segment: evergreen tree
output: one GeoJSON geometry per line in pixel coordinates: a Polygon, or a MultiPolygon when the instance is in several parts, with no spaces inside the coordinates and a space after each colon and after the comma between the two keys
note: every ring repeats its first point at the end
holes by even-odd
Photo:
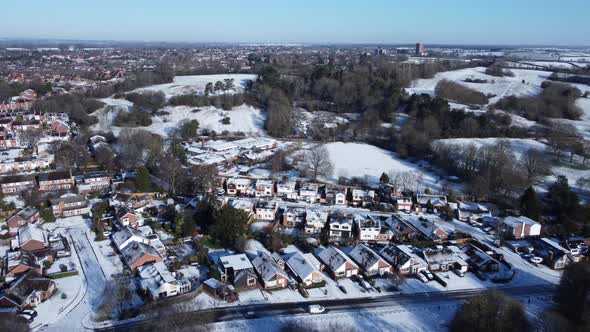
{"type": "Polygon", "coordinates": [[[568,266],[564,271],[557,291],[556,300],[560,312],[566,317],[575,323],[580,323],[588,313],[588,305],[587,298],[590,293],[590,263],[586,262],[579,262],[568,266]]]}
{"type": "Polygon", "coordinates": [[[389,176],[384,172],[383,172],[379,180],[381,184],[385,184],[389,183],[389,176]]]}
{"type": "Polygon", "coordinates": [[[535,191],[532,186],[527,188],[521,197],[520,202],[520,210],[521,214],[534,220],[539,222],[541,215],[541,208],[539,200],[535,191]]]}
{"type": "Polygon", "coordinates": [[[176,237],[182,237],[184,232],[184,226],[185,220],[184,222],[184,217],[183,213],[178,213],[175,218],[175,233],[176,237]]]}
{"type": "Polygon", "coordinates": [[[135,180],[136,190],[139,192],[145,192],[149,191],[150,185],[149,171],[148,170],[145,166],[140,166],[137,171],[135,176],[135,180]]]}

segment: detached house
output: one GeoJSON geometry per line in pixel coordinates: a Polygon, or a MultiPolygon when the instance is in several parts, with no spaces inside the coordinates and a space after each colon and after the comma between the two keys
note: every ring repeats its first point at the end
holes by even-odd
{"type": "Polygon", "coordinates": [[[177,280],[173,274],[167,269],[163,262],[158,262],[151,264],[145,265],[138,268],[141,288],[148,293],[153,300],[161,299],[189,292],[192,286],[189,280],[183,279],[177,280]]]}
{"type": "Polygon", "coordinates": [[[256,181],[255,190],[255,196],[258,197],[269,197],[273,196],[273,182],[269,180],[258,180],[256,181]]]}
{"type": "Polygon", "coordinates": [[[336,279],[341,278],[348,278],[352,276],[357,275],[359,271],[359,267],[346,255],[339,249],[333,246],[329,246],[329,247],[321,251],[318,256],[321,261],[327,266],[331,273],[336,279]]]}
{"type": "Polygon", "coordinates": [[[77,195],[65,195],[61,197],[49,200],[52,206],[52,211],[55,217],[69,217],[87,214],[91,211],[87,201],[83,196],[77,195]]]}
{"type": "Polygon", "coordinates": [[[38,262],[35,256],[29,253],[21,251],[16,251],[14,252],[7,252],[4,261],[4,268],[3,275],[6,281],[10,281],[18,277],[31,270],[42,276],[43,268],[38,262]]]}
{"type": "Polygon", "coordinates": [[[286,260],[286,264],[300,282],[304,284],[306,288],[315,285],[320,284],[324,282],[323,278],[323,274],[321,272],[321,265],[313,255],[309,253],[303,254],[301,252],[297,251],[286,260]]]}
{"type": "Polygon", "coordinates": [[[70,130],[70,127],[64,122],[60,120],[54,120],[51,124],[49,130],[51,135],[54,136],[64,137],[68,135],[70,130]]]}
{"type": "Polygon", "coordinates": [[[325,225],[328,219],[328,213],[324,211],[306,208],[306,212],[305,225],[304,230],[306,234],[317,234],[321,232],[325,225]]]}
{"type": "Polygon", "coordinates": [[[370,248],[364,244],[359,244],[351,251],[349,255],[362,269],[366,275],[371,276],[376,276],[374,275],[383,276],[393,271],[391,264],[386,261],[382,258],[374,251],[370,248]]]}
{"type": "Polygon", "coordinates": [[[391,263],[396,271],[403,275],[415,275],[424,270],[428,269],[428,264],[421,258],[414,253],[410,248],[405,245],[399,245],[389,244],[380,251],[380,255],[390,263],[391,263]]]}
{"type": "Polygon", "coordinates": [[[39,219],[39,211],[31,207],[26,207],[18,212],[7,220],[6,223],[9,228],[9,234],[16,234],[19,228],[25,225],[30,223],[32,224],[36,223],[39,219]]]}
{"type": "Polygon", "coordinates": [[[372,241],[389,240],[385,238],[381,239],[381,222],[379,216],[371,215],[366,215],[356,214],[354,218],[356,225],[358,233],[358,241],[372,241]]]}
{"type": "Polygon", "coordinates": [[[540,224],[529,218],[524,216],[514,217],[510,216],[503,219],[501,223],[501,231],[507,236],[516,239],[535,236],[540,236],[541,230],[541,224],[540,224]]]}
{"type": "Polygon", "coordinates": [[[236,255],[230,255],[218,257],[218,259],[216,263],[220,273],[222,282],[231,283],[237,289],[248,289],[256,287],[256,275],[254,271],[254,268],[245,254],[238,254],[236,255]]]}
{"type": "Polygon", "coordinates": [[[129,226],[133,228],[137,228],[137,227],[142,225],[143,223],[138,222],[141,220],[139,215],[136,214],[131,212],[125,207],[121,207],[116,209],[115,215],[120,226],[129,226]]]}
{"type": "Polygon", "coordinates": [[[283,288],[287,287],[288,283],[288,277],[284,270],[274,258],[266,253],[263,252],[251,262],[259,277],[264,289],[274,289],[283,288]]]}
{"type": "Polygon", "coordinates": [[[278,207],[278,204],[275,202],[261,201],[257,201],[255,208],[255,219],[262,221],[273,221],[275,220],[278,207]]]}
{"type": "Polygon", "coordinates": [[[133,271],[140,267],[145,265],[159,262],[163,262],[163,258],[159,254],[156,249],[146,244],[137,242],[133,242],[125,247],[120,251],[124,261],[132,271],[133,271]]]}
{"type": "Polygon", "coordinates": [[[346,239],[351,237],[352,235],[353,220],[353,216],[345,214],[339,212],[335,212],[330,216],[329,227],[329,237],[334,238],[346,239]]]}
{"type": "Polygon", "coordinates": [[[16,308],[19,310],[36,307],[43,302],[50,298],[57,290],[56,282],[48,278],[44,278],[40,276],[33,271],[29,271],[11,284],[8,288],[3,290],[0,294],[0,307],[5,307],[16,308]]]}
{"type": "Polygon", "coordinates": [[[458,269],[466,273],[468,266],[467,262],[463,259],[462,254],[459,250],[454,250],[450,248],[438,248],[434,249],[427,249],[423,251],[424,260],[428,263],[428,266],[431,271],[445,271],[458,269]]]}
{"type": "Polygon", "coordinates": [[[442,211],[446,208],[448,204],[447,197],[443,195],[435,195],[421,194],[416,196],[416,211],[419,212],[438,213],[442,211]]]}
{"type": "Polygon", "coordinates": [[[556,242],[550,239],[546,238],[542,238],[534,242],[535,253],[543,259],[543,263],[552,269],[562,269],[573,263],[574,259],[570,252],[566,249],[556,242]]]}
{"type": "Polygon", "coordinates": [[[480,204],[475,203],[471,202],[458,202],[457,209],[457,216],[458,220],[463,221],[475,221],[482,218],[487,217],[492,217],[491,213],[488,208],[480,204]]]}
{"type": "Polygon", "coordinates": [[[17,232],[17,238],[15,242],[20,250],[26,252],[32,252],[44,249],[49,247],[49,244],[47,236],[44,230],[39,226],[35,224],[26,224],[19,228],[17,232]]]}
{"type": "Polygon", "coordinates": [[[294,208],[288,207],[284,209],[282,216],[282,221],[281,223],[283,226],[291,228],[298,227],[304,223],[306,214],[306,210],[303,208],[294,208]]]}
{"type": "Polygon", "coordinates": [[[346,195],[347,194],[343,191],[339,190],[327,190],[326,193],[326,202],[331,205],[340,205],[342,206],[347,204],[346,195]]]}
{"type": "Polygon", "coordinates": [[[38,175],[38,180],[39,190],[43,192],[56,191],[64,190],[65,191],[73,189],[75,182],[71,172],[67,171],[57,171],[55,172],[45,173],[38,175]]]}
{"type": "Polygon", "coordinates": [[[277,188],[276,192],[277,196],[287,199],[291,199],[294,200],[298,199],[298,196],[295,187],[296,187],[296,183],[292,181],[278,183],[277,184],[276,186],[277,188]]]}
{"type": "Polygon", "coordinates": [[[246,193],[246,192],[250,186],[250,180],[245,178],[231,178],[226,181],[227,194],[230,195],[237,195],[241,194],[246,193]]]}

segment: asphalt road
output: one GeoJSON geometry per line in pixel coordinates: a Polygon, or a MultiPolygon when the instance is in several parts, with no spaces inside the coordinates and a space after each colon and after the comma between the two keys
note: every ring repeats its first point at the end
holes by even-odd
{"type": "MultiPolygon", "coordinates": [[[[335,313],[359,310],[381,309],[395,307],[446,304],[453,302],[461,302],[487,290],[485,289],[407,294],[399,294],[377,297],[370,297],[351,299],[330,300],[313,302],[313,304],[320,304],[326,308],[326,313],[335,313]]],[[[312,302],[288,303],[245,305],[237,307],[230,307],[205,310],[195,312],[205,312],[213,314],[215,321],[227,321],[279,316],[291,316],[301,314],[307,314],[307,308],[312,302]]],[[[531,296],[548,296],[554,293],[555,287],[547,285],[537,286],[513,286],[496,288],[509,296],[517,298],[525,298],[531,296]]],[[[152,319],[147,318],[143,320],[127,323],[115,327],[102,329],[99,331],[133,331],[139,329],[148,330],[152,319]]],[[[167,319],[175,319],[173,315],[167,319]]]]}

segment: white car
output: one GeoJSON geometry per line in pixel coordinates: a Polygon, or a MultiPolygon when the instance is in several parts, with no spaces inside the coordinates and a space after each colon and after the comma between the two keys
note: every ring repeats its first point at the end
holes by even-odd
{"type": "Polygon", "coordinates": [[[465,276],[465,272],[461,270],[457,269],[453,270],[453,271],[456,275],[460,277],[464,277],[465,276]]]}
{"type": "Polygon", "coordinates": [[[417,273],[417,276],[422,282],[427,283],[429,282],[428,278],[422,273],[417,273]]]}
{"type": "Polygon", "coordinates": [[[308,308],[309,313],[314,314],[320,314],[324,312],[325,312],[325,307],[324,307],[320,305],[310,305],[308,308]]]}
{"type": "Polygon", "coordinates": [[[539,257],[538,257],[534,256],[536,257],[531,257],[530,260],[532,263],[537,264],[541,264],[543,262],[543,258],[539,257]]]}
{"type": "Polygon", "coordinates": [[[434,280],[434,276],[432,274],[429,270],[423,270],[422,272],[428,279],[429,280],[434,280]]]}

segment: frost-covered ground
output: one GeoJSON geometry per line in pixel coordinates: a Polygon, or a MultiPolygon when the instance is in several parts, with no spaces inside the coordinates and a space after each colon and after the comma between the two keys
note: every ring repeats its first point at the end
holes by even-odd
{"type": "Polygon", "coordinates": [[[159,135],[166,136],[174,129],[178,127],[179,123],[184,120],[192,120],[194,119],[198,121],[200,130],[213,130],[219,133],[224,131],[233,132],[241,132],[246,134],[264,136],[265,134],[264,128],[265,116],[259,109],[244,104],[233,108],[231,111],[220,110],[214,107],[204,107],[198,108],[184,106],[170,107],[166,107],[161,110],[170,114],[152,117],[152,124],[144,129],[159,135]],[[222,121],[227,116],[230,120],[230,124],[223,124],[222,121]],[[193,110],[201,110],[195,112],[193,110]]]}
{"type": "MultiPolygon", "coordinates": [[[[509,142],[510,142],[512,150],[516,157],[520,157],[530,149],[541,151],[545,151],[546,145],[542,143],[532,139],[525,139],[505,138],[501,138],[509,142]]],[[[452,139],[441,139],[433,141],[433,144],[446,144],[459,145],[463,146],[472,144],[478,148],[485,146],[490,146],[497,143],[500,138],[454,138],[452,139]]]]}
{"type": "Polygon", "coordinates": [[[219,74],[217,75],[205,75],[177,76],[175,77],[173,83],[157,85],[137,89],[132,92],[142,92],[149,91],[153,92],[160,91],[164,93],[167,99],[173,96],[187,94],[200,94],[204,93],[205,88],[208,82],[214,84],[218,81],[224,82],[225,79],[234,79],[234,88],[228,91],[222,92],[230,94],[242,92],[248,83],[250,81],[255,80],[257,76],[253,74],[219,74]]]}
{"type": "Polygon", "coordinates": [[[364,178],[371,184],[375,184],[379,182],[379,178],[383,172],[387,173],[391,171],[396,172],[412,172],[417,175],[423,175],[422,188],[429,188],[435,190],[440,190],[443,183],[440,177],[430,172],[411,162],[401,159],[397,154],[368,144],[335,142],[326,144],[325,145],[329,153],[330,159],[334,166],[334,170],[331,178],[327,179],[332,182],[336,182],[339,177],[351,178],[355,177],[364,178]]]}

